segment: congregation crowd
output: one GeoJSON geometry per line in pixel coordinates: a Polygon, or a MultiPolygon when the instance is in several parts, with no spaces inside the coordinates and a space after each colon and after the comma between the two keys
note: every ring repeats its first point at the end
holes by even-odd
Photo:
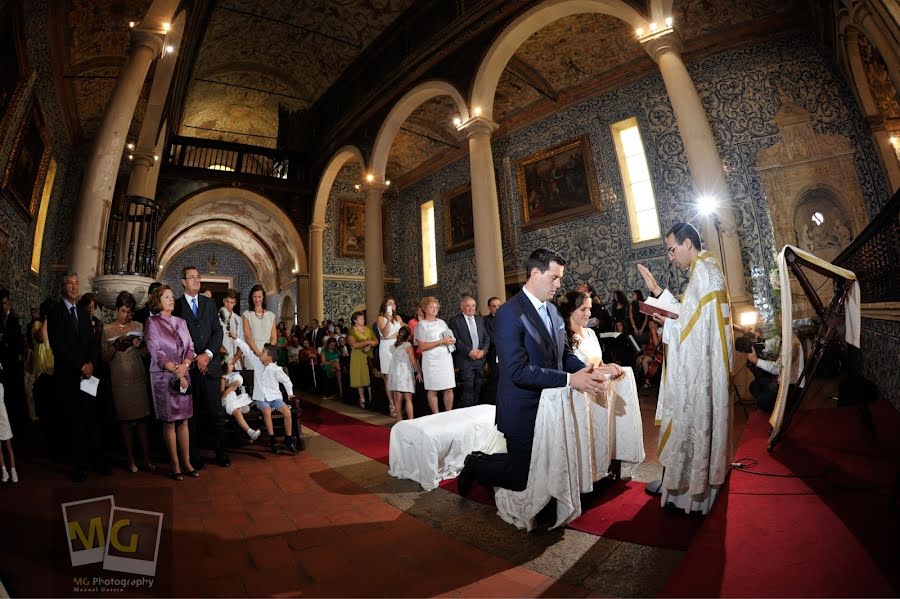
{"type": "MultiPolygon", "coordinates": [[[[250,308],[237,313],[238,293],[229,288],[219,307],[200,287],[199,270],[186,267],[182,274],[183,294],[157,282],[149,286],[146,305],[138,309],[132,293],[122,291],[115,300],[112,322],[104,323],[94,294],[80,294],[77,274],[65,275],[60,299],[49,299],[31,310],[31,320],[22,328],[7,290],[1,290],[0,362],[3,394],[0,403],[0,437],[6,452],[6,461],[0,452],[3,482],[19,482],[12,444],[13,430],[34,425],[41,430],[48,458],[70,463],[74,480],[84,481],[90,468],[105,474],[112,472],[113,454],[124,454],[124,468],[130,472],[155,471],[150,445],[160,438],[174,478],[197,477],[205,464],[198,447],[212,448],[216,464],[228,467],[227,444],[255,442],[265,425],[272,452],[298,452],[300,441],[293,415],[294,388],[387,412],[400,419],[496,401],[498,367],[493,322],[502,300],[491,297],[486,315],[478,314],[474,297],[461,298],[458,313],[443,321],[439,299],[425,296],[406,317],[398,312],[395,300],[387,297],[370,323],[364,306],[349,316],[289,326],[266,307],[266,291],[258,284],[250,290],[250,308]],[[277,443],[273,414],[280,414],[285,443],[277,443]],[[94,376],[98,382],[95,392],[81,384],[94,376]],[[242,432],[246,437],[226,441],[226,434],[242,432]],[[154,437],[147,429],[162,431],[154,437]]],[[[637,309],[643,293],[615,291],[609,303],[602,301],[589,285],[583,284],[558,298],[569,344],[585,363],[630,365],[647,387],[657,378],[661,355],[657,324],[637,309]]]]}
{"type": "MultiPolygon", "coordinates": [[[[48,457],[71,465],[73,478],[84,481],[90,468],[105,474],[111,473],[114,453],[124,454],[123,467],[130,472],[157,470],[151,458],[151,444],[160,437],[175,479],[198,476],[206,461],[198,455],[200,445],[213,449],[216,463],[227,466],[226,433],[243,431],[246,436],[229,442],[255,442],[265,425],[272,452],[298,452],[300,441],[292,413],[295,388],[386,412],[400,419],[496,401],[498,369],[492,322],[502,300],[491,297],[486,315],[478,314],[474,297],[462,297],[458,313],[443,321],[439,299],[425,296],[408,316],[400,315],[393,297],[385,299],[370,325],[364,307],[345,317],[290,326],[266,308],[266,291],[258,284],[250,292],[250,307],[239,314],[237,291],[229,289],[218,307],[207,292],[201,294],[199,270],[185,268],[180,299],[170,286],[153,282],[141,309],[130,292],[121,292],[116,299],[112,322],[104,323],[94,294],[79,294],[78,277],[73,273],[64,277],[61,299],[48,299],[35,309],[24,327],[10,306],[9,291],[0,289],[2,308],[0,348],[3,400],[0,404],[0,437],[7,457],[0,456],[3,482],[19,480],[12,445],[13,430],[34,425],[41,430],[48,457]],[[273,413],[280,414],[285,443],[277,443],[273,413]],[[94,376],[99,384],[93,395],[80,384],[94,376]],[[156,438],[147,430],[161,428],[156,438]]],[[[661,353],[657,324],[637,309],[644,295],[636,289],[629,300],[621,289],[614,292],[609,303],[603,302],[589,285],[582,284],[557,299],[570,345],[585,363],[635,366],[635,374],[649,387],[658,375],[661,353]]]]}

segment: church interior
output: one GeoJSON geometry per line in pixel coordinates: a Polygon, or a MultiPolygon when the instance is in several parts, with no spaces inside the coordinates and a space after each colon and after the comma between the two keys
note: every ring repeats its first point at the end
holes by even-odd
{"type": "MultiPolygon", "coordinates": [[[[900,514],[900,123],[900,4],[895,0],[0,0],[0,288],[5,289],[0,364],[18,482],[0,483],[0,596],[471,596],[897,596],[900,514]],[[551,248],[567,259],[558,295],[585,285],[611,331],[600,333],[605,359],[634,370],[642,459],[626,474],[603,475],[580,494],[579,516],[563,526],[526,532],[498,516],[499,500],[484,486],[462,494],[456,471],[435,486],[393,475],[397,417],[377,367],[371,368],[371,399],[359,403],[348,379],[319,365],[316,332],[345,334],[360,310],[370,326],[388,297],[403,321],[427,319],[422,298],[434,298],[447,322],[470,295],[479,314],[493,318],[488,299],[511,300],[529,279],[525,260],[538,247],[551,248]],[[112,471],[73,481],[66,459],[50,449],[69,433],[46,432],[69,400],[36,382],[35,359],[45,308],[74,272],[102,324],[115,323],[123,290],[144,308],[157,281],[181,298],[191,268],[218,310],[233,289],[237,313],[254,314],[253,291],[262,286],[265,309],[286,325],[278,344],[286,357],[297,331],[291,373],[302,452],[272,456],[263,440],[249,444],[227,419],[230,467],[208,464],[196,480],[171,480],[159,422],[146,416],[156,472],[129,470],[108,387],[96,395],[112,471]],[[761,342],[794,330],[810,368],[774,447],[769,416],[757,403],[748,355],[735,349],[729,384],[732,469],[708,515],[676,513],[645,492],[644,484],[662,476],[663,431],[655,420],[660,383],[640,367],[645,350],[630,319],[632,291],[649,292],[637,265],[646,265],[663,287],[684,292],[691,272],[675,268],[665,234],[676,223],[692,223],[722,268],[735,339],[747,333],[761,342]],[[151,576],[111,567],[109,555],[77,563],[65,504],[114,495],[113,506],[161,513],[151,576]],[[785,245],[819,260],[805,278],[779,279],[785,245]],[[314,364],[294,361],[310,338],[314,364]],[[855,309],[858,343],[845,330],[855,309]]],[[[430,412],[423,387],[414,397],[416,422],[430,412]]],[[[493,406],[490,380],[475,403],[493,406]]],[[[465,398],[457,370],[456,403],[465,398]]]]}

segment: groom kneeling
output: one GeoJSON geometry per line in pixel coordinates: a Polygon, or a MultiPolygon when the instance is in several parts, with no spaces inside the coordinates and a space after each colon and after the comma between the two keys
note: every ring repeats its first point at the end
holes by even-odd
{"type": "Polygon", "coordinates": [[[458,478],[459,492],[466,496],[474,480],[489,486],[521,491],[527,487],[536,418],[542,389],[570,386],[582,392],[600,393],[605,390],[605,375],[582,363],[565,344],[565,325],[552,301],[560,285],[566,260],[550,249],[540,248],[532,252],[525,265],[528,278],[522,290],[499,308],[495,316],[494,335],[499,364],[496,421],[497,429],[505,435],[508,453],[488,455],[478,452],[470,453],[458,478]]]}

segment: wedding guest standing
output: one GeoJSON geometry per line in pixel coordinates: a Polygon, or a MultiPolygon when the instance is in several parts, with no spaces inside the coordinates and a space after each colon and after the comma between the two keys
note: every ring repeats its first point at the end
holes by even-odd
{"type": "MultiPolygon", "coordinates": [[[[277,340],[276,319],[274,313],[266,309],[266,291],[261,285],[255,285],[250,291],[251,309],[242,313],[243,322],[244,340],[258,358],[266,344],[276,345],[277,340]]],[[[254,386],[254,400],[257,400],[256,384],[254,386]]],[[[248,363],[247,369],[252,369],[248,363]]]]}
{"type": "Polygon", "coordinates": [[[444,409],[448,411],[453,409],[454,389],[456,385],[452,353],[456,340],[447,324],[437,317],[441,305],[435,297],[428,296],[421,301],[425,317],[417,324],[415,335],[416,343],[422,352],[421,365],[429,407],[434,414],[439,412],[437,393],[443,391],[444,409]]]}
{"type": "MultiPolygon", "coordinates": [[[[351,325],[347,338],[352,350],[350,360],[350,387],[358,390],[359,398],[359,406],[363,408],[367,407],[366,390],[370,388],[369,360],[372,354],[372,349],[379,343],[370,327],[366,326],[364,312],[358,311],[351,316],[351,325]]],[[[371,391],[369,391],[369,402],[371,402],[371,391]]]]}
{"type": "Polygon", "coordinates": [[[195,479],[200,474],[192,465],[190,454],[190,436],[188,421],[193,415],[193,406],[190,391],[189,369],[196,356],[192,339],[186,322],[173,314],[175,303],[174,293],[169,285],[163,285],[154,292],[152,308],[156,314],[148,318],[146,328],[146,342],[150,355],[150,378],[154,405],[157,417],[163,424],[163,434],[171,465],[171,477],[177,481],[183,480],[183,471],[195,479]]]}
{"type": "Polygon", "coordinates": [[[135,473],[138,469],[134,455],[133,442],[133,432],[137,432],[142,451],[144,468],[148,470],[155,470],[150,458],[146,420],[150,415],[150,404],[147,391],[148,385],[147,374],[143,358],[148,355],[143,338],[143,324],[131,320],[135,304],[134,296],[127,291],[122,291],[116,298],[116,321],[103,327],[102,357],[109,364],[112,398],[115,415],[119,422],[126,450],[130,472],[135,473]]]}

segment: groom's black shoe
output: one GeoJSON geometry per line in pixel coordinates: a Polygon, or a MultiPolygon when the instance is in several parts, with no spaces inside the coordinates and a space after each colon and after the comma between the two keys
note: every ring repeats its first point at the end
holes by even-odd
{"type": "Polygon", "coordinates": [[[472,484],[474,480],[472,476],[471,466],[472,462],[486,455],[481,452],[474,452],[465,457],[464,466],[458,477],[457,482],[459,494],[464,497],[466,497],[471,489],[472,484]]]}

